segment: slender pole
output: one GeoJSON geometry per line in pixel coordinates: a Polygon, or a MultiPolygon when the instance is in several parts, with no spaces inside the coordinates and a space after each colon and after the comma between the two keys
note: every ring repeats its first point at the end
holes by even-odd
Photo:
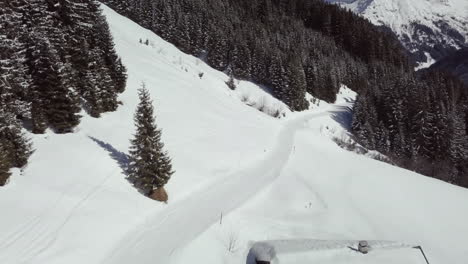
{"type": "Polygon", "coordinates": [[[417,246],[413,248],[418,249],[421,251],[421,252],[427,264],[430,264],[421,246],[417,246]]]}
{"type": "Polygon", "coordinates": [[[220,225],[222,225],[223,214],[221,211],[220,220],[220,225]]]}

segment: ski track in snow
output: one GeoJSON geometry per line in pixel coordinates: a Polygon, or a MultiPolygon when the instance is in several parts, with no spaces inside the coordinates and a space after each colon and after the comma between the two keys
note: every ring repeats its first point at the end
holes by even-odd
{"type": "Polygon", "coordinates": [[[65,196],[65,191],[53,202],[51,206],[44,210],[25,224],[20,227],[0,240],[0,249],[1,253],[0,257],[1,263],[13,263],[8,256],[21,259],[21,263],[38,263],[34,261],[43,253],[54,244],[60,232],[73,216],[75,211],[85,204],[90,197],[98,191],[111,176],[115,174],[115,171],[105,176],[97,185],[91,187],[75,204],[69,211],[68,214],[58,217],[54,221],[50,221],[50,218],[54,217],[54,211],[62,201],[65,196]],[[22,247],[15,247],[15,245],[26,245],[22,247]]]}
{"type": "Polygon", "coordinates": [[[314,186],[305,180],[298,174],[296,176],[299,181],[313,194],[318,202],[319,202],[322,209],[328,209],[329,207],[328,203],[325,200],[322,195],[318,192],[314,186]]]}
{"type": "MultiPolygon", "coordinates": [[[[89,192],[80,199],[72,208],[68,214],[60,224],[55,228],[53,232],[44,237],[44,239],[40,242],[46,242],[45,245],[39,246],[35,246],[38,248],[32,253],[28,259],[28,261],[33,259],[38,256],[51,246],[56,240],[60,232],[70,220],[74,215],[75,212],[89,200],[89,198],[93,196],[105,183],[112,175],[115,175],[116,171],[113,171],[107,175],[95,186],[91,188],[89,192]]],[[[26,254],[29,251],[25,251],[26,254]]]]}
{"type": "Polygon", "coordinates": [[[108,264],[127,264],[138,258],[140,264],[153,263],[157,259],[159,263],[170,263],[172,254],[195,238],[219,219],[221,214],[226,214],[237,208],[278,177],[286,164],[293,148],[294,137],[297,130],[302,128],[305,122],[311,119],[327,115],[328,111],[312,113],[308,112],[299,114],[294,118],[285,122],[277,137],[276,145],[269,151],[264,159],[225,177],[198,193],[190,196],[187,200],[178,202],[169,206],[164,212],[156,214],[148,218],[140,225],[126,235],[117,245],[103,263],[108,264]],[[177,230],[185,230],[178,233],[177,230]]]}

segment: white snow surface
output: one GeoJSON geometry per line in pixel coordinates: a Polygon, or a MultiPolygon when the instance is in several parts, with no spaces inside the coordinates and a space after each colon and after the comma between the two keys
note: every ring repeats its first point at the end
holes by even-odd
{"type": "MultiPolygon", "coordinates": [[[[15,171],[9,184],[0,190],[0,264],[39,264],[218,263],[246,263],[250,247],[257,241],[294,241],[289,247],[301,241],[322,240],[340,244],[363,239],[423,246],[432,264],[465,264],[468,257],[468,190],[401,169],[341,149],[331,140],[332,136],[349,135],[349,118],[355,93],[343,87],[336,105],[321,103],[302,113],[291,113],[287,107],[254,84],[243,81],[238,83],[239,89],[232,92],[225,84],[228,78],[225,74],[214,70],[198,59],[183,53],[157,36],[103,6],[116,44],[116,49],[127,68],[129,76],[127,90],[119,97],[124,104],[115,112],[94,120],[86,114],[74,134],[56,135],[50,132],[44,135],[31,135],[36,150],[27,168],[15,171]],[[142,197],[126,180],[121,168],[133,131],[133,114],[138,101],[137,90],[143,80],[154,99],[158,125],[163,131],[163,141],[172,159],[176,172],[166,187],[170,197],[168,205],[142,197]],[[255,105],[267,101],[267,105],[284,113],[286,118],[277,119],[246,105],[241,99],[246,93],[255,105]],[[151,46],[139,44],[139,38],[150,40],[151,46]]],[[[278,256],[279,263],[304,263],[310,261],[325,263],[403,263],[421,263],[419,258],[403,249],[371,251],[370,255],[357,257],[349,248],[336,248],[297,252],[278,256]]]]}
{"type": "Polygon", "coordinates": [[[436,61],[429,53],[425,52],[426,60],[426,62],[419,63],[419,65],[415,67],[415,71],[428,68],[433,65],[436,61]]]}

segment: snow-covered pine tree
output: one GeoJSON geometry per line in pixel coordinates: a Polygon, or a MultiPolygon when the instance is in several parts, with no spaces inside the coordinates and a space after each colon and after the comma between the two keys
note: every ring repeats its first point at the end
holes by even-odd
{"type": "Polygon", "coordinates": [[[210,51],[208,55],[207,60],[212,67],[218,70],[223,71],[227,68],[228,64],[228,44],[226,38],[222,33],[216,31],[212,33],[217,37],[215,37],[211,39],[210,46],[210,51]]]}
{"type": "Polygon", "coordinates": [[[282,59],[280,54],[274,54],[270,61],[270,64],[268,70],[269,77],[273,95],[277,98],[281,98],[286,104],[290,103],[286,97],[286,92],[285,92],[288,87],[288,83],[287,81],[285,68],[284,68],[282,59]]]}
{"type": "Polygon", "coordinates": [[[251,65],[251,77],[256,76],[253,78],[255,78],[260,81],[258,82],[266,83],[267,77],[268,68],[266,65],[267,60],[265,55],[267,52],[260,42],[261,41],[257,41],[256,43],[255,41],[254,47],[252,52],[251,65]]]}
{"type": "Polygon", "coordinates": [[[20,117],[29,117],[30,105],[24,101],[24,97],[31,82],[31,78],[27,73],[27,67],[23,63],[25,59],[25,45],[20,39],[23,34],[22,30],[18,30],[21,22],[21,16],[18,10],[18,3],[14,1],[0,3],[0,22],[0,97],[0,101],[3,108],[8,108],[9,111],[20,117]]]}
{"type": "Polygon", "coordinates": [[[8,157],[8,154],[4,145],[4,141],[2,140],[0,140],[0,186],[6,185],[5,184],[6,182],[10,176],[11,175],[9,171],[11,167],[11,163],[8,157]]]}
{"type": "Polygon", "coordinates": [[[22,130],[18,122],[13,114],[0,109],[0,141],[2,142],[2,146],[8,155],[8,158],[11,166],[20,168],[26,165],[29,157],[33,152],[31,143],[22,130]]]}
{"type": "MultiPolygon", "coordinates": [[[[33,53],[33,57],[35,57],[32,75],[34,80],[33,88],[37,102],[33,101],[33,105],[34,111],[44,111],[37,113],[32,113],[33,117],[44,116],[46,121],[57,133],[66,133],[71,132],[74,127],[79,123],[80,116],[77,114],[79,110],[77,97],[71,83],[70,76],[68,76],[67,66],[59,60],[57,52],[47,40],[38,40],[39,42],[37,51],[33,53]]],[[[39,133],[44,132],[44,120],[33,120],[35,131],[39,133]],[[34,125],[34,123],[40,121],[41,125],[34,125]]]]}
{"type": "Polygon", "coordinates": [[[111,78],[115,81],[115,90],[120,93],[124,92],[126,86],[127,76],[127,70],[125,66],[124,66],[120,57],[113,63],[111,78]]]}
{"type": "Polygon", "coordinates": [[[97,116],[102,112],[115,110],[118,104],[117,93],[124,91],[126,79],[125,68],[115,52],[108,26],[96,1],[84,0],[9,0],[0,2],[0,104],[1,108],[0,125],[0,182],[5,182],[10,167],[23,167],[31,153],[31,146],[21,129],[20,121],[32,128],[32,133],[43,133],[49,126],[60,134],[70,132],[79,123],[80,100],[96,102],[97,116]],[[94,75],[87,74],[93,69],[94,75]],[[89,94],[94,95],[90,100],[89,94]]]}
{"type": "MultiPolygon", "coordinates": [[[[103,70],[102,72],[108,74],[112,83],[108,84],[109,90],[114,93],[120,93],[124,91],[126,84],[127,75],[126,74],[126,69],[123,65],[121,60],[116,53],[111,33],[108,25],[104,16],[100,12],[99,7],[93,2],[94,4],[90,3],[90,10],[96,13],[94,16],[96,26],[93,35],[96,42],[96,46],[100,53],[98,54],[102,61],[98,64],[102,66],[100,68],[107,67],[108,71],[103,70]]],[[[115,111],[114,110],[105,110],[108,111],[115,111]]],[[[114,107],[109,107],[111,109],[114,107]]]]}
{"type": "Polygon", "coordinates": [[[449,155],[453,165],[450,172],[450,181],[455,184],[462,184],[461,179],[462,174],[460,171],[466,163],[468,159],[468,137],[466,129],[462,119],[463,117],[462,113],[457,115],[453,115],[451,119],[452,119],[451,131],[453,135],[450,142],[449,155]]]}
{"type": "Polygon", "coordinates": [[[130,154],[130,159],[129,180],[141,191],[148,196],[156,189],[164,186],[168,181],[173,173],[171,161],[168,155],[164,150],[164,145],[161,141],[161,130],[158,129],[155,122],[154,110],[149,92],[144,85],[138,90],[140,102],[136,110],[134,118],[136,129],[136,133],[131,141],[130,154]]]}
{"type": "Polygon", "coordinates": [[[287,73],[290,85],[288,92],[290,96],[291,100],[291,108],[296,111],[301,111],[306,109],[310,106],[307,100],[305,100],[306,89],[307,87],[306,78],[301,59],[302,56],[300,54],[296,54],[290,57],[288,61],[287,73]]]}

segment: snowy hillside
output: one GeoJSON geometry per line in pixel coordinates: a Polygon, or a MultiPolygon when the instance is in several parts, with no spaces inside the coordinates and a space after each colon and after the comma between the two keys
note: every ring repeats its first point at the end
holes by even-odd
{"type": "Polygon", "coordinates": [[[428,62],[439,59],[455,49],[468,45],[468,1],[462,0],[325,0],[334,3],[339,3],[343,6],[367,18],[376,25],[385,25],[392,29],[407,48],[416,55],[417,60],[421,62],[428,62]]]}
{"type": "Polygon", "coordinates": [[[108,113],[97,119],[85,116],[74,134],[56,135],[50,132],[44,135],[32,135],[36,151],[24,171],[15,171],[10,183],[0,190],[0,263],[95,264],[142,263],[246,263],[252,242],[286,240],[283,254],[273,259],[282,263],[302,263],[317,259],[324,263],[408,263],[424,263],[416,252],[404,245],[422,245],[432,264],[464,264],[468,256],[466,241],[468,229],[468,190],[397,168],[339,148],[331,137],[350,138],[347,131],[354,94],[343,87],[336,105],[322,103],[303,113],[293,113],[259,87],[249,82],[240,82],[235,92],[226,87],[227,75],[210,68],[199,59],[184,54],[157,36],[103,6],[116,44],[116,49],[128,71],[128,88],[119,98],[123,104],[115,113],[108,113]],[[121,170],[134,128],[132,118],[138,99],[136,90],[144,81],[154,100],[158,126],[163,129],[163,138],[176,171],[167,187],[170,198],[167,205],[147,199],[130,186],[121,170]],[[396,248],[376,248],[367,256],[359,255],[345,246],[360,239],[376,240],[378,245],[401,245],[396,248]],[[312,246],[317,250],[296,252],[289,250],[300,239],[331,241],[336,247],[312,246]],[[284,119],[273,118],[270,113],[280,112],[284,119]],[[141,44],[138,39],[148,40],[149,45],[141,44]]]}

